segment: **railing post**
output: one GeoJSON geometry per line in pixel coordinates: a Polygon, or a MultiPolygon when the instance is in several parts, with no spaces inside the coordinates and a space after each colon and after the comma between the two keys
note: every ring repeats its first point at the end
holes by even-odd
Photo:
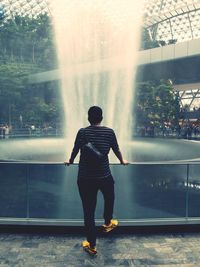
{"type": "Polygon", "coordinates": [[[189,202],[188,204],[189,198],[189,185],[188,187],[189,181],[189,164],[187,164],[187,180],[186,195],[186,213],[185,216],[187,221],[189,214],[189,209],[188,211],[189,207],[189,202]]]}
{"type": "Polygon", "coordinates": [[[29,179],[30,181],[29,177],[30,173],[30,168],[29,164],[26,164],[26,218],[29,218],[30,217],[29,210],[29,179]]]}

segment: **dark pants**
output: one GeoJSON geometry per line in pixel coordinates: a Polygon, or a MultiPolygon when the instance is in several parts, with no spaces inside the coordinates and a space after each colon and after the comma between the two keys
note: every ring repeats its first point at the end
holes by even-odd
{"type": "Polygon", "coordinates": [[[80,196],[82,201],[84,216],[84,221],[86,233],[87,240],[90,244],[91,246],[95,246],[96,244],[96,238],[95,217],[95,211],[97,200],[97,194],[99,189],[102,193],[104,198],[104,212],[103,217],[104,215],[105,224],[109,224],[110,220],[111,220],[113,215],[114,197],[114,181],[112,177],[112,176],[108,178],[98,179],[83,179],[78,180],[78,185],[80,196]]]}

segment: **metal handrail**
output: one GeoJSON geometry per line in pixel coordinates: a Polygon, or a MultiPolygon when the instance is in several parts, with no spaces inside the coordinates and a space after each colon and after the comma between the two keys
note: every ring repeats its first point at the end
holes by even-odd
{"type": "MultiPolygon", "coordinates": [[[[196,158],[198,159],[185,160],[181,160],[155,161],[141,161],[129,162],[128,166],[129,165],[180,165],[195,164],[196,165],[200,164],[200,158],[196,158]]],[[[32,165],[36,164],[43,165],[64,165],[64,160],[63,162],[61,161],[55,162],[57,161],[40,161],[22,160],[12,160],[6,161],[8,160],[2,160],[4,161],[0,161],[0,164],[28,164],[32,165]]],[[[112,162],[108,165],[120,165],[126,167],[120,163],[114,163],[112,162]]],[[[69,165],[77,165],[80,163],[76,162],[72,164],[69,165]]],[[[66,167],[70,167],[68,166],[66,165],[66,167]]]]}

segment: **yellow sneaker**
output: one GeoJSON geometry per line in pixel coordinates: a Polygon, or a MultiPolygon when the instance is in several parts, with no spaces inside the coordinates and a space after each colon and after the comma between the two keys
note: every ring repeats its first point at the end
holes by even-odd
{"type": "Polygon", "coordinates": [[[118,220],[114,219],[111,220],[109,225],[105,225],[104,223],[103,228],[103,232],[106,232],[107,233],[111,231],[118,226],[118,220]]]}
{"type": "Polygon", "coordinates": [[[93,256],[97,255],[97,252],[96,247],[92,248],[90,247],[90,243],[87,241],[83,241],[82,244],[82,246],[84,250],[85,251],[91,255],[93,256]]]}

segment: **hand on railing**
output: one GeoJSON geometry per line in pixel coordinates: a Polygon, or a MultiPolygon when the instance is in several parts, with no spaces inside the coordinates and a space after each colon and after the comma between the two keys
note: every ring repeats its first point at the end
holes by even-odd
{"type": "Polygon", "coordinates": [[[67,166],[65,165],[70,166],[72,163],[73,165],[73,160],[70,158],[68,161],[64,161],[64,165],[67,166]]]}
{"type": "Polygon", "coordinates": [[[123,159],[120,163],[125,166],[126,165],[130,164],[129,163],[128,161],[123,159]]]}
{"type": "Polygon", "coordinates": [[[67,161],[64,161],[64,165],[67,166],[65,165],[69,166],[71,164],[67,161]]]}

